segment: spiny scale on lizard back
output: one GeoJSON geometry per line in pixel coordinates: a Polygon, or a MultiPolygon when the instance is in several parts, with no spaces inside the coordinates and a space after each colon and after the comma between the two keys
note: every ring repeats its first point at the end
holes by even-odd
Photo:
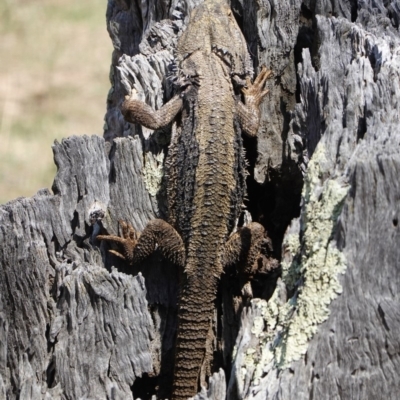
{"type": "Polygon", "coordinates": [[[206,1],[193,11],[188,27],[179,40],[177,56],[182,74],[196,79],[196,83],[185,94],[179,133],[171,142],[167,164],[170,219],[184,240],[186,251],[186,263],[181,292],[175,368],[173,399],[184,399],[195,394],[199,383],[204,384],[210,368],[211,356],[206,352],[211,343],[206,343],[211,334],[217,284],[223,269],[222,260],[225,244],[240,213],[245,189],[245,161],[240,128],[236,113],[236,98],[231,76],[238,75],[243,78],[250,73],[250,61],[245,40],[226,1],[206,1]]]}
{"type": "MultiPolygon", "coordinates": [[[[193,205],[193,197],[196,184],[195,177],[199,161],[199,151],[214,152],[222,157],[218,152],[217,144],[219,136],[223,135],[215,123],[207,128],[214,137],[209,138],[215,143],[210,145],[208,150],[204,148],[200,150],[198,139],[194,133],[200,125],[204,129],[209,122],[199,121],[199,97],[204,98],[205,102],[213,106],[209,110],[203,106],[203,113],[210,113],[210,121],[221,116],[213,116],[218,105],[216,101],[226,102],[223,96],[227,96],[228,102],[220,106],[221,110],[234,99],[232,76],[237,75],[242,78],[252,74],[251,61],[245,40],[226,0],[207,0],[192,11],[187,29],[182,35],[177,46],[177,60],[179,64],[179,73],[189,80],[198,82],[186,91],[181,120],[182,125],[177,128],[180,133],[173,137],[166,163],[166,173],[168,185],[169,221],[178,229],[186,244],[193,229],[193,211],[198,205],[193,205]],[[219,64],[223,67],[217,72],[206,71],[210,64],[219,64]],[[204,89],[199,95],[199,85],[204,89]],[[208,83],[210,88],[204,90],[208,83]],[[227,82],[229,87],[224,89],[227,82]]],[[[235,187],[231,192],[230,211],[224,215],[229,232],[241,210],[245,187],[246,168],[242,140],[237,115],[233,111],[228,120],[235,132],[233,142],[227,146],[234,151],[234,160],[231,162],[236,183],[235,187]]],[[[226,162],[225,156],[221,162],[226,162]]],[[[221,180],[226,179],[221,175],[221,180]]]]}

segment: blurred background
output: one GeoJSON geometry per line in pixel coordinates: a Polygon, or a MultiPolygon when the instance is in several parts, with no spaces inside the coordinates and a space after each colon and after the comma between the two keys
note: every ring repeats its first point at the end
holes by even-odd
{"type": "Polygon", "coordinates": [[[107,4],[106,0],[0,0],[0,205],[19,196],[32,196],[39,188],[51,187],[56,170],[51,147],[55,139],[60,140],[64,137],[75,135],[92,134],[102,135],[107,95],[110,85],[108,76],[111,59],[112,46],[106,28],[105,16],[107,4]]]}

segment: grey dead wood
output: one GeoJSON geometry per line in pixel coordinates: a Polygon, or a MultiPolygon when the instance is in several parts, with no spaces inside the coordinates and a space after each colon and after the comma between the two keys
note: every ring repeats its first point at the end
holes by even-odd
{"type": "MultiPolygon", "coordinates": [[[[286,328],[278,322],[285,304],[294,303],[292,321],[301,312],[297,302],[306,287],[306,271],[298,271],[293,287],[284,276],[278,281],[273,298],[254,299],[239,316],[230,316],[232,324],[224,324],[225,362],[234,359],[210,379],[210,385],[195,397],[201,399],[253,399],[397,399],[400,391],[398,373],[400,367],[399,316],[399,203],[400,135],[398,123],[400,93],[399,82],[399,32],[400,8],[398,2],[368,1],[272,1],[262,2],[233,0],[231,6],[241,26],[253,57],[254,69],[264,64],[275,72],[275,80],[269,83],[270,94],[263,104],[263,120],[257,143],[248,143],[254,186],[249,196],[254,221],[263,219],[284,262],[292,266],[313,257],[305,242],[310,228],[307,206],[315,194],[315,206],[322,205],[326,187],[333,183],[347,192],[329,220],[335,220],[326,246],[337,248],[344,255],[346,271],[338,277],[343,292],[329,304],[329,316],[307,342],[305,351],[281,369],[276,351],[284,343],[286,328]],[[322,150],[324,155],[312,185],[300,196],[303,180],[307,180],[322,150]],[[293,253],[285,245],[290,237],[298,237],[299,246],[293,253]],[[264,310],[276,308],[275,322],[269,325],[264,310]]],[[[19,399],[133,398],[141,396],[138,377],[158,375],[163,386],[172,378],[168,366],[172,361],[176,318],[177,270],[156,254],[143,265],[130,269],[99,246],[94,237],[103,226],[110,233],[118,233],[117,219],[129,220],[140,231],[152,217],[166,217],[165,192],[161,170],[170,132],[153,132],[125,122],[118,108],[133,86],[147,103],[157,108],[172,96],[172,85],[168,79],[175,43],[197,1],[149,1],[138,3],[110,0],[107,9],[107,25],[114,48],[110,76],[112,87],[108,96],[104,137],[71,137],[53,145],[58,169],[52,192],[41,190],[32,198],[15,200],[0,207],[0,398],[19,399]]]]}

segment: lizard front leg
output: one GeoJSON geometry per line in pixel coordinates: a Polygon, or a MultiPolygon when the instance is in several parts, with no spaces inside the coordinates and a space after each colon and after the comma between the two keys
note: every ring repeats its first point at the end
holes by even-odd
{"type": "Polygon", "coordinates": [[[183,242],[180,236],[172,226],[163,220],[159,219],[154,219],[149,222],[141,234],[139,235],[130,224],[120,221],[122,232],[122,236],[110,235],[99,235],[96,237],[100,240],[118,243],[122,250],[121,253],[114,250],[109,251],[132,264],[142,261],[154,251],[156,247],[159,249],[164,257],[183,268],[185,261],[185,250],[183,242]]]}
{"type": "Polygon", "coordinates": [[[272,71],[266,69],[264,66],[252,85],[250,78],[246,78],[246,88],[242,89],[246,103],[238,102],[237,107],[238,114],[241,126],[244,132],[249,136],[253,137],[257,135],[260,119],[260,112],[259,107],[262,100],[269,91],[264,89],[265,81],[272,76],[272,71]]]}
{"type": "Polygon", "coordinates": [[[182,109],[183,101],[180,95],[176,95],[158,110],[155,110],[145,103],[136,98],[136,91],[132,90],[131,96],[126,96],[124,101],[121,107],[121,111],[125,118],[128,122],[137,123],[146,127],[147,128],[155,130],[166,126],[172,122],[176,116],[182,109]]]}

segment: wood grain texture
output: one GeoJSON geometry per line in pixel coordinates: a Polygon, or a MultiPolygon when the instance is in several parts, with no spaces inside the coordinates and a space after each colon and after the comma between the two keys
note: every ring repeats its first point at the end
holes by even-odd
{"type": "MultiPolygon", "coordinates": [[[[248,43],[255,69],[264,64],[275,72],[275,81],[270,83],[271,96],[263,104],[257,152],[248,154],[254,169],[254,180],[273,190],[274,201],[264,202],[263,188],[257,186],[258,199],[250,194],[250,207],[255,217],[265,215],[264,225],[278,237],[274,243],[282,243],[282,266],[288,265],[291,275],[283,273],[271,300],[254,299],[239,316],[224,315],[224,351],[233,354],[233,364],[224,352],[224,372],[213,376],[208,389],[198,394],[197,399],[251,399],[397,399],[400,345],[397,333],[399,322],[399,168],[399,32],[400,10],[396,2],[370,1],[271,1],[263,2],[234,0],[230,4],[248,43]],[[304,297],[317,250],[308,247],[311,234],[309,204],[318,211],[334,210],[325,219],[334,227],[321,247],[326,253],[337,248],[344,257],[346,273],[337,275],[342,292],[328,306],[329,314],[323,323],[306,325],[317,332],[303,342],[297,356],[282,358],[282,344],[291,344],[287,330],[302,314],[304,297]],[[286,196],[300,193],[299,176],[309,185],[303,189],[301,215],[295,220],[286,196]],[[331,186],[347,193],[331,210],[328,193],[331,186]],[[286,304],[296,304],[283,327],[286,304]],[[283,368],[277,368],[283,359],[291,361],[283,368]],[[292,185],[298,192],[287,191],[292,185]]],[[[109,0],[107,12],[108,29],[114,45],[111,70],[112,89],[107,100],[105,141],[98,137],[71,137],[54,146],[55,161],[58,167],[52,194],[42,189],[32,198],[15,200],[0,207],[0,397],[12,399],[145,398],[141,388],[158,375],[160,386],[168,387],[171,374],[167,366],[171,358],[176,317],[177,271],[157,254],[144,265],[132,270],[99,248],[93,237],[102,227],[115,234],[118,219],[128,220],[140,231],[150,219],[165,216],[165,186],[163,182],[163,163],[170,131],[148,131],[124,121],[119,108],[129,88],[134,85],[142,99],[157,108],[172,96],[173,83],[166,80],[177,39],[187,22],[188,12],[199,2],[182,0],[136,2],[109,0]]],[[[321,223],[316,211],[314,222],[321,223]]]]}
{"type": "Polygon", "coordinates": [[[72,137],[54,146],[55,158],[59,169],[54,186],[55,196],[44,190],[32,198],[16,200],[1,207],[0,225],[1,301],[2,306],[1,365],[2,389],[7,398],[104,398],[112,396],[132,398],[131,386],[136,377],[152,370],[152,357],[150,351],[154,337],[154,325],[147,308],[146,293],[143,277],[135,277],[104,269],[100,252],[92,246],[89,231],[89,210],[95,200],[106,207],[110,197],[108,179],[110,165],[102,137],[72,137]],[[140,326],[131,324],[133,320],[140,321],[140,326]]]}

